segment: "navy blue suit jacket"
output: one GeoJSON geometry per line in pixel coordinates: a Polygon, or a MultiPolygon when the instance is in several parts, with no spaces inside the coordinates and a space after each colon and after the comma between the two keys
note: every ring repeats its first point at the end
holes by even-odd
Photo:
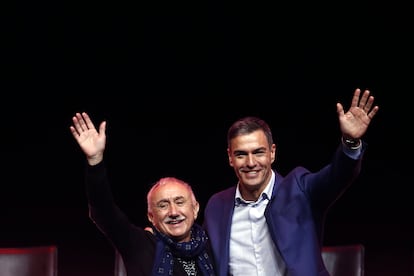
{"type": "MultiPolygon", "coordinates": [[[[363,153],[366,147],[364,142],[362,152],[358,160],[352,159],[345,154],[340,146],[333,157],[332,162],[316,172],[312,172],[302,167],[297,167],[284,177],[275,171],[275,182],[271,198],[265,210],[265,215],[271,236],[278,250],[286,265],[288,276],[325,276],[329,275],[324,266],[321,256],[321,251],[324,221],[327,210],[354,180],[359,175],[363,153]]],[[[229,262],[229,244],[232,216],[234,212],[236,185],[213,195],[207,203],[203,223],[210,237],[217,272],[219,276],[227,276],[229,272],[228,266],[229,262]]]]}

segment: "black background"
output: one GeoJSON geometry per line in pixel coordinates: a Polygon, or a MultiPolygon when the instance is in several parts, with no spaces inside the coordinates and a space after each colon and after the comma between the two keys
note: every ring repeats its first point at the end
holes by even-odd
{"type": "Polygon", "coordinates": [[[1,73],[2,92],[1,111],[2,170],[1,231],[0,245],[5,247],[56,243],[59,247],[59,275],[112,275],[114,250],[89,219],[83,181],[84,158],[69,130],[73,113],[86,110],[97,125],[107,119],[107,144],[106,159],[117,201],[137,225],[146,225],[146,193],[149,185],[162,176],[174,175],[191,183],[203,208],[211,194],[237,182],[227,162],[225,137],[227,129],[234,120],[246,115],[259,115],[271,125],[278,148],[276,168],[283,174],[300,164],[314,171],[328,162],[340,138],[335,104],[338,100],[348,109],[354,88],[370,89],[380,109],[365,137],[369,145],[361,177],[336,203],[329,212],[325,232],[325,245],[363,243],[366,247],[366,275],[413,275],[414,254],[412,180],[407,176],[412,162],[410,101],[412,89],[412,18],[408,8],[396,3],[384,5],[364,3],[320,4],[210,3],[159,3],[34,1],[5,7],[2,12],[1,73]]]}

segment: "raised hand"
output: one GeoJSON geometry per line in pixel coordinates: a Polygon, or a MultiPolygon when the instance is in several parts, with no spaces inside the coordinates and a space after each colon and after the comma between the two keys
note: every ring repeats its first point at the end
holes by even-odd
{"type": "Polygon", "coordinates": [[[72,117],[73,125],[69,127],[73,136],[86,156],[87,160],[90,165],[95,165],[102,161],[106,143],[106,121],[101,122],[99,127],[99,131],[97,131],[92,121],[87,113],[83,112],[84,113],[77,113],[72,117]]]}
{"type": "Polygon", "coordinates": [[[337,112],[339,117],[339,121],[340,129],[344,137],[349,138],[356,139],[360,139],[366,132],[371,121],[379,109],[378,105],[374,105],[374,97],[371,95],[369,90],[365,90],[361,96],[361,90],[357,88],[354,93],[349,111],[345,112],[341,103],[337,103],[337,112]]]}

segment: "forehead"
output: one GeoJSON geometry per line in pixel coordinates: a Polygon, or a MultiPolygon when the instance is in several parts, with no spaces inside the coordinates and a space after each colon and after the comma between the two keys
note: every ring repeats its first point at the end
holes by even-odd
{"type": "Polygon", "coordinates": [[[187,186],[177,182],[172,181],[158,186],[153,192],[153,200],[157,201],[163,199],[182,197],[188,197],[190,194],[189,188],[187,186]]]}
{"type": "Polygon", "coordinates": [[[262,147],[268,147],[268,142],[265,133],[261,130],[257,130],[253,132],[248,134],[239,135],[233,138],[230,142],[231,149],[232,151],[243,150],[243,151],[252,150],[262,147]]]}

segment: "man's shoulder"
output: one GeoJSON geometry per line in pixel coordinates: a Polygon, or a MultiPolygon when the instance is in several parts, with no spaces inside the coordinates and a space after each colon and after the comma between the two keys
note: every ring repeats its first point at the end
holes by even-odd
{"type": "Polygon", "coordinates": [[[218,203],[222,202],[222,203],[230,201],[233,202],[234,200],[235,193],[236,189],[236,186],[233,186],[220,191],[219,191],[215,193],[209,198],[208,202],[207,206],[208,205],[214,202],[214,204],[218,204],[218,203]]]}
{"type": "Polygon", "coordinates": [[[218,197],[220,198],[222,197],[233,196],[233,198],[236,190],[236,185],[229,187],[223,190],[217,192],[212,195],[212,197],[218,197]]]}

